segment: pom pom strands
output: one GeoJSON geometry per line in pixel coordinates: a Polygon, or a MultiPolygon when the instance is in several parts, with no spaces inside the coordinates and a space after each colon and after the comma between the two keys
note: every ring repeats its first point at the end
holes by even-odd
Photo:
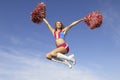
{"type": "Polygon", "coordinates": [[[102,23],[103,19],[102,15],[100,11],[94,11],[90,13],[86,16],[85,16],[84,20],[86,24],[91,28],[89,29],[94,29],[100,27],[100,26],[102,23]]]}
{"type": "Polygon", "coordinates": [[[40,3],[36,6],[36,7],[31,13],[31,19],[33,22],[38,24],[42,22],[42,19],[46,17],[46,5],[42,2],[40,3]]]}

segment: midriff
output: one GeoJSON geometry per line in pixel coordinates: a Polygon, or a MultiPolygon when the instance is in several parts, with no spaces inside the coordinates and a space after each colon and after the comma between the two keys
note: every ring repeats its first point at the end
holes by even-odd
{"type": "Polygon", "coordinates": [[[65,41],[65,40],[61,38],[55,40],[56,46],[58,46],[66,42],[65,41]]]}

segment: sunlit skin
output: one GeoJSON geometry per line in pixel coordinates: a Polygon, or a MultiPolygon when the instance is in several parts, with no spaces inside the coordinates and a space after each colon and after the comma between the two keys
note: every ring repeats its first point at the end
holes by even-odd
{"type": "Polygon", "coordinates": [[[62,27],[62,26],[61,22],[57,21],[59,22],[56,22],[56,27],[57,29],[61,29],[62,27]]]}
{"type": "MultiPolygon", "coordinates": [[[[65,33],[62,28],[63,28],[62,25],[63,24],[59,21],[58,21],[55,23],[56,35],[61,29],[64,33],[65,35],[65,33]]],[[[56,46],[60,45],[60,44],[65,42],[65,40],[61,38],[55,40],[56,46]]]]}
{"type": "MultiPolygon", "coordinates": [[[[64,31],[65,36],[67,32],[68,31],[74,26],[82,21],[84,21],[84,18],[78,19],[80,20],[75,21],[71,24],[66,27],[63,26],[62,22],[58,21],[55,23],[55,29],[53,28],[45,18],[43,18],[43,20],[53,35],[54,35],[54,31],[56,30],[56,35],[61,29],[63,33],[64,31]]],[[[58,48],[57,48],[46,54],[46,58],[50,60],[53,58],[51,57],[56,57],[57,56],[57,52],[58,54],[59,52],[63,54],[67,54],[67,52],[65,48],[64,47],[60,47],[58,48]]],[[[59,38],[55,40],[55,42],[56,46],[57,46],[67,41],[63,40],[65,39],[59,38]]]]}

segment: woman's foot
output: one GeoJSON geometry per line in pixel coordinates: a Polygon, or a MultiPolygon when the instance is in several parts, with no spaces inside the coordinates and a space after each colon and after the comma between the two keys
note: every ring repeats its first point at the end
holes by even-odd
{"type": "Polygon", "coordinates": [[[69,56],[68,56],[70,60],[69,60],[72,64],[73,65],[77,64],[76,63],[76,61],[74,57],[74,54],[73,54],[69,56]]]}
{"type": "Polygon", "coordinates": [[[64,60],[65,63],[71,70],[72,66],[67,60],[64,60]]]}

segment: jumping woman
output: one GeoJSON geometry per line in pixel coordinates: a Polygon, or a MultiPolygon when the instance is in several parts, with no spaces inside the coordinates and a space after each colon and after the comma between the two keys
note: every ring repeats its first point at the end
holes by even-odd
{"type": "Polygon", "coordinates": [[[69,51],[69,47],[65,40],[66,33],[74,26],[82,21],[84,21],[84,18],[78,19],[80,20],[75,21],[71,24],[66,27],[63,27],[65,26],[61,23],[63,22],[57,21],[55,24],[55,29],[53,28],[45,18],[43,18],[43,20],[48,27],[51,32],[53,35],[55,39],[56,49],[55,49],[50,52],[46,54],[46,58],[53,61],[61,63],[68,65],[69,68],[72,68],[72,65],[75,64],[75,60],[74,55],[66,56],[65,53],[66,55],[69,51]]]}
{"type": "Polygon", "coordinates": [[[56,49],[55,49],[50,52],[46,54],[46,58],[53,61],[65,64],[69,66],[69,68],[72,68],[72,65],[75,64],[75,60],[74,55],[66,56],[65,53],[66,55],[69,51],[69,47],[65,40],[66,33],[74,26],[83,21],[88,25],[90,29],[94,29],[100,27],[101,23],[102,25],[103,17],[100,11],[94,11],[90,13],[83,18],[79,19],[80,20],[75,21],[69,25],[65,27],[64,26],[62,23],[63,22],[57,21],[55,24],[55,29],[52,27],[46,19],[45,16],[46,18],[46,5],[42,2],[40,3],[39,3],[31,13],[31,16],[30,17],[33,22],[37,24],[41,23],[43,20],[48,27],[51,32],[55,38],[56,49]]]}

